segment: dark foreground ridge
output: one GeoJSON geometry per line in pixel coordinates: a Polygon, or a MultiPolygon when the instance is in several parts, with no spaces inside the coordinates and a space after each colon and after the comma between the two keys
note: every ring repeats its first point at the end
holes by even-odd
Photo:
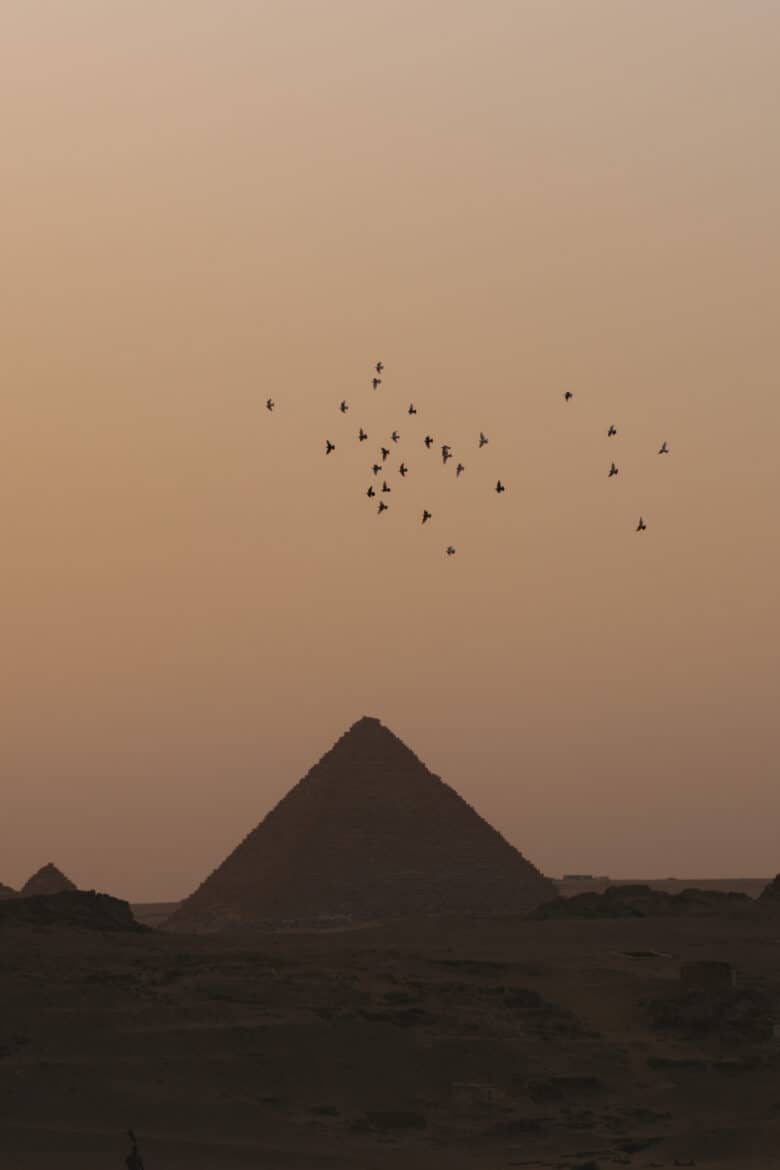
{"type": "Polygon", "coordinates": [[[436,776],[397,737],[374,718],[365,717],[354,724],[172,916],[167,925],[180,930],[217,930],[233,927],[275,925],[317,925],[421,914],[453,913],[525,913],[554,893],[554,886],[448,785],[436,776]]]}
{"type": "Polygon", "coordinates": [[[143,931],[148,930],[136,921],[127,902],[96,891],[64,891],[56,894],[9,898],[0,902],[0,928],[5,926],[72,927],[102,931],[143,931]]]}
{"type": "Polygon", "coordinates": [[[569,897],[558,897],[537,907],[529,917],[536,919],[640,918],[673,915],[719,914],[734,909],[753,909],[757,903],[746,894],[732,891],[705,890],[694,888],[685,889],[678,894],[671,894],[643,884],[609,886],[603,893],[587,892],[569,897]]]}
{"type": "Polygon", "coordinates": [[[759,900],[762,904],[767,904],[776,906],[780,909],[780,873],[764,888],[761,894],[759,900]]]}

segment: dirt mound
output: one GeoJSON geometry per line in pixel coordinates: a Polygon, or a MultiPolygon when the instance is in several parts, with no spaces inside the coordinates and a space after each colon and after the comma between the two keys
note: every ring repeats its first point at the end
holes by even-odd
{"type": "Polygon", "coordinates": [[[353,921],[412,914],[525,912],[555,892],[552,884],[439,777],[433,775],[411,751],[376,719],[366,717],[355,723],[168,921],[167,926],[188,931],[285,922],[291,925],[325,925],[327,920],[353,921]]]}
{"type": "Polygon", "coordinates": [[[677,894],[670,894],[645,885],[626,885],[608,887],[603,893],[587,892],[570,897],[558,897],[538,907],[529,916],[535,919],[582,918],[642,918],[646,917],[712,914],[752,905],[752,901],[747,894],[712,890],[686,889],[677,894]]]}
{"type": "Polygon", "coordinates": [[[0,902],[0,926],[61,926],[104,931],[140,931],[148,929],[137,924],[127,902],[95,891],[75,891],[70,890],[50,895],[22,896],[0,902]]]}
{"type": "Polygon", "coordinates": [[[57,894],[66,891],[73,891],[77,889],[76,885],[71,881],[52,863],[48,863],[36,872],[25,884],[20,892],[22,897],[57,894]]]}
{"type": "Polygon", "coordinates": [[[646,1017],[655,1029],[675,1032],[692,1040],[708,1035],[716,1035],[726,1042],[733,1041],[761,1042],[772,1038],[774,1017],[771,1001],[762,991],[751,988],[736,988],[728,992],[718,994],[681,990],[674,994],[647,1001],[643,1006],[646,1017]]]}

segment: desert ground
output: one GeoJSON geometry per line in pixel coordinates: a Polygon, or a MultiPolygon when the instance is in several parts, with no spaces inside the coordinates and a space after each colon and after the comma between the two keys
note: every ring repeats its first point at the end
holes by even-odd
{"type": "Polygon", "coordinates": [[[780,1042],[765,1013],[780,1019],[780,917],[737,912],[713,917],[538,922],[522,918],[410,920],[330,932],[221,937],[8,927],[0,940],[0,1165],[5,1170],[110,1170],[123,1168],[128,1126],[137,1132],[148,1170],[333,1170],[541,1168],[692,1165],[713,1170],[765,1170],[780,1166],[780,1042]],[[678,1019],[652,1011],[652,1004],[676,1001],[682,961],[724,959],[735,967],[738,993],[748,997],[725,1017],[678,1019]]]}

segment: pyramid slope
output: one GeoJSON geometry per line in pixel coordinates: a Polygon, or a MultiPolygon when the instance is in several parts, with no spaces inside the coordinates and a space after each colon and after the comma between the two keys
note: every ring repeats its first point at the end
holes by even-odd
{"type": "Polygon", "coordinates": [[[23,897],[52,895],[67,891],[74,891],[78,888],[52,863],[47,863],[32,876],[25,884],[20,892],[23,897]]]}
{"type": "Polygon", "coordinates": [[[11,898],[17,896],[17,891],[10,887],[0,883],[0,899],[11,898]]]}
{"type": "Polygon", "coordinates": [[[376,719],[365,717],[354,724],[172,916],[167,925],[182,929],[215,928],[232,924],[286,920],[303,922],[341,915],[362,919],[405,914],[452,912],[483,913],[527,911],[555,894],[552,884],[442,780],[432,774],[410,750],[376,719]]]}

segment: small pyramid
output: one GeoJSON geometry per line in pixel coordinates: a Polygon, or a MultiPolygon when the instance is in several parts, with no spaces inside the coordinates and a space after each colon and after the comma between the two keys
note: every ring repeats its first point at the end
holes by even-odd
{"type": "Polygon", "coordinates": [[[22,897],[57,894],[66,891],[76,890],[78,888],[52,863],[48,863],[36,872],[25,884],[20,892],[22,897]]]}
{"type": "Polygon", "coordinates": [[[527,912],[556,893],[549,881],[376,718],[364,717],[354,724],[172,916],[166,925],[181,930],[218,929],[233,925],[260,925],[283,921],[305,924],[337,917],[366,920],[406,914],[527,912]]]}

